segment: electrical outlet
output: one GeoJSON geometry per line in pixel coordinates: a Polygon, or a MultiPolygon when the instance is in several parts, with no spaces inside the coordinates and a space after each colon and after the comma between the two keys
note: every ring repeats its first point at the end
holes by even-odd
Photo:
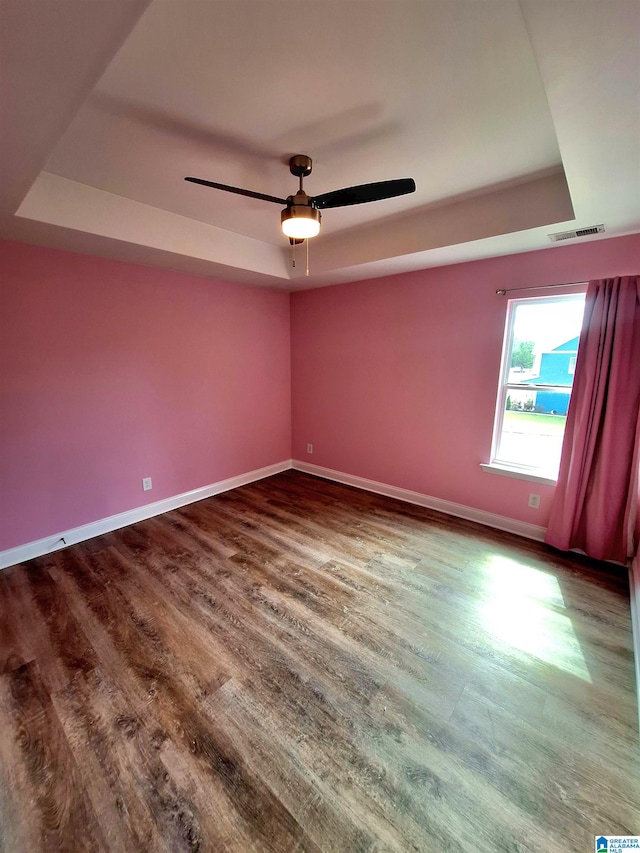
{"type": "Polygon", "coordinates": [[[307,452],[308,454],[312,454],[313,452],[313,445],[310,443],[308,443],[307,446],[307,452]]]}
{"type": "Polygon", "coordinates": [[[540,495],[531,493],[529,494],[528,505],[529,508],[538,509],[540,506],[540,495]]]}
{"type": "Polygon", "coordinates": [[[152,489],[152,477],[142,478],[142,487],[144,491],[147,491],[152,489]]]}

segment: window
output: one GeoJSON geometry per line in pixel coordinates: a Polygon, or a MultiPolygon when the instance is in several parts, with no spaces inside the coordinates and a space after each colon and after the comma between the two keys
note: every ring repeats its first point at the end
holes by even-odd
{"type": "Polygon", "coordinates": [[[501,375],[495,421],[491,464],[500,468],[555,480],[558,473],[567,411],[573,383],[579,338],[584,310],[585,293],[566,296],[519,299],[509,300],[502,358],[501,375]]]}

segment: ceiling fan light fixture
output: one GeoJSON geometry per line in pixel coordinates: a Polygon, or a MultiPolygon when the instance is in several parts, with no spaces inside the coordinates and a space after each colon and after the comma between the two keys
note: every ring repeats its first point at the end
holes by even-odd
{"type": "Polygon", "coordinates": [[[308,204],[299,205],[293,204],[283,210],[281,216],[281,225],[283,233],[290,238],[299,240],[304,239],[309,239],[318,235],[320,231],[321,212],[308,204]]]}

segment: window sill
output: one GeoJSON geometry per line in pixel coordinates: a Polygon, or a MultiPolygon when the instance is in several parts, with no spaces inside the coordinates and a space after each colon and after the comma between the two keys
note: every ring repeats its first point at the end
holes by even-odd
{"type": "Polygon", "coordinates": [[[480,466],[484,472],[495,474],[503,476],[521,479],[541,484],[555,486],[557,483],[557,477],[550,477],[524,471],[516,468],[512,468],[494,463],[486,464],[481,462],[480,466]]]}

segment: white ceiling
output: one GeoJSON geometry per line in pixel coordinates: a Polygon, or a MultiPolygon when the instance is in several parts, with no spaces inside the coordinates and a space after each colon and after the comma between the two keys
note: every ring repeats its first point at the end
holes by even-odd
{"type": "Polygon", "coordinates": [[[0,75],[3,80],[0,137],[0,235],[7,237],[290,290],[550,246],[548,233],[604,223],[607,237],[640,231],[640,3],[632,0],[332,0],[2,0],[0,4],[0,75]],[[313,195],[354,184],[404,177],[416,179],[416,194],[370,204],[324,211],[321,236],[310,242],[310,277],[305,276],[302,256],[293,270],[288,243],[280,232],[279,206],[183,182],[188,174],[285,198],[298,186],[286,163],[294,152],[313,156],[314,168],[304,187],[313,195]]]}

